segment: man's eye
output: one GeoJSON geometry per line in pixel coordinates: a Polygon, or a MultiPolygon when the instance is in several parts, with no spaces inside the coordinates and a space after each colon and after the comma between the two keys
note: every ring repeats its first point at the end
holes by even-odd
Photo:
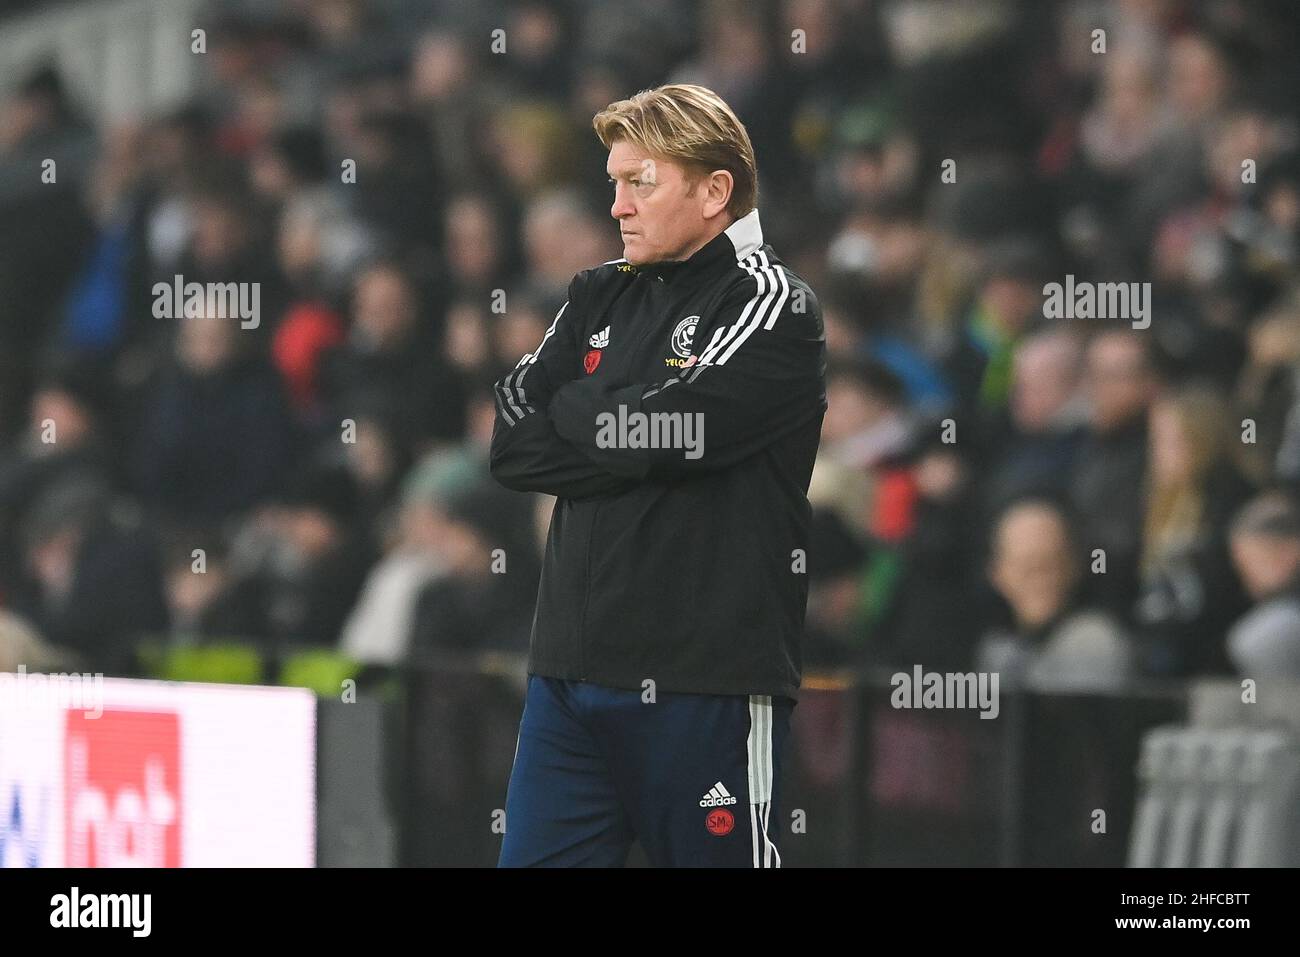
{"type": "Polygon", "coordinates": [[[641,181],[637,179],[633,179],[628,182],[635,187],[639,187],[641,185],[641,181]]]}

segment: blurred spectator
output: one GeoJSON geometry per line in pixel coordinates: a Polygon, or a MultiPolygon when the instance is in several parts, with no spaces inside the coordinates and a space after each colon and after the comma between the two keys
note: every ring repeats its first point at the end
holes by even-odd
{"type": "Polygon", "coordinates": [[[407,113],[391,111],[367,113],[362,117],[356,148],[356,168],[357,212],[366,223],[392,242],[412,250],[413,254],[429,254],[440,242],[440,208],[443,198],[439,189],[440,179],[426,128],[419,118],[407,113]]]}
{"type": "Polygon", "coordinates": [[[20,578],[17,542],[20,523],[42,493],[65,479],[79,476],[109,487],[114,484],[115,473],[109,438],[103,431],[102,419],[108,410],[105,387],[94,370],[84,365],[66,364],[43,377],[32,398],[29,429],[11,443],[0,458],[0,597],[20,578]]]}
{"type": "Polygon", "coordinates": [[[835,361],[852,361],[865,356],[887,367],[904,384],[908,404],[922,417],[934,416],[950,407],[952,399],[947,381],[940,375],[936,366],[919,348],[902,335],[879,325],[869,317],[877,314],[874,308],[859,308],[865,300],[847,290],[823,300],[823,313],[828,357],[835,361]]]}
{"type": "Polygon", "coordinates": [[[210,166],[213,144],[212,120],[205,111],[195,105],[155,119],[146,126],[143,135],[144,142],[138,158],[143,185],[144,221],[138,228],[141,234],[137,239],[145,248],[149,274],[167,277],[175,272],[194,228],[194,215],[189,199],[189,191],[199,175],[210,166]]]}
{"type": "Polygon", "coordinates": [[[42,376],[33,394],[29,415],[29,429],[14,442],[0,461],[0,513],[16,518],[26,511],[36,495],[70,473],[86,473],[109,484],[114,476],[109,436],[103,432],[102,420],[111,410],[108,388],[95,368],[85,364],[63,363],[42,376]]]}
{"type": "Polygon", "coordinates": [[[248,520],[235,539],[231,558],[233,599],[248,613],[249,636],[258,639],[271,654],[281,654],[303,647],[333,646],[363,584],[365,573],[375,556],[356,520],[358,496],[350,475],[338,467],[312,465],[299,472],[278,500],[248,520]]]}
{"type": "Polygon", "coordinates": [[[990,251],[988,271],[964,320],[961,335],[945,359],[945,368],[954,386],[960,408],[977,412],[983,418],[994,417],[1004,410],[1010,394],[1015,347],[1022,338],[1042,324],[1043,301],[1042,286],[1048,270],[1045,261],[1033,244],[1026,240],[1008,242],[990,251]]]}
{"type": "Polygon", "coordinates": [[[489,130],[490,156],[496,172],[510,193],[525,203],[531,203],[570,184],[572,175],[572,153],[575,149],[574,130],[569,126],[566,116],[554,107],[542,101],[526,100],[505,106],[493,115],[489,130]]]}
{"type": "Polygon", "coordinates": [[[506,243],[506,230],[500,213],[486,196],[466,193],[456,197],[449,204],[446,216],[446,251],[450,282],[458,293],[466,295],[475,294],[487,300],[491,290],[507,286],[510,251],[506,243]]]}
{"type": "Polygon", "coordinates": [[[446,574],[425,585],[418,597],[411,626],[410,653],[416,660],[441,652],[527,652],[539,567],[536,545],[532,539],[531,503],[528,496],[502,489],[489,479],[480,457],[476,480],[449,492],[438,506],[439,552],[446,563],[446,574]]]}
{"type": "Polygon", "coordinates": [[[266,318],[250,329],[253,338],[263,341],[273,333],[275,325],[284,312],[287,295],[280,273],[274,268],[274,258],[268,255],[270,236],[263,231],[255,202],[248,192],[242,170],[233,171],[218,168],[205,175],[188,193],[189,239],[172,273],[156,275],[154,279],[171,284],[176,274],[183,276],[185,283],[226,283],[236,276],[244,283],[257,284],[261,316],[266,318]]]}
{"type": "Polygon", "coordinates": [[[922,442],[909,457],[906,482],[913,498],[908,521],[891,549],[879,548],[868,567],[868,611],[873,661],[906,668],[918,663],[928,667],[962,671],[969,667],[978,627],[985,614],[975,582],[980,553],[975,541],[980,526],[972,520],[974,479],[969,460],[936,435],[922,442]]]}
{"type": "Polygon", "coordinates": [[[1157,65],[1145,51],[1130,48],[1117,50],[1105,58],[1102,70],[1102,87],[1093,108],[1084,115],[1080,131],[1080,144],[1083,157],[1104,176],[1119,178],[1130,174],[1155,148],[1162,138],[1171,132],[1173,118],[1161,100],[1157,65]]]}
{"type": "Polygon", "coordinates": [[[351,274],[375,246],[373,237],[354,219],[347,214],[341,202],[327,191],[300,192],[286,203],[280,219],[278,238],[279,266],[288,283],[290,300],[286,313],[276,324],[270,353],[288,389],[299,421],[313,430],[328,429],[326,401],[322,393],[321,364],[329,350],[341,345],[346,336],[343,320],[335,304],[343,298],[351,274]]]}
{"type": "Polygon", "coordinates": [[[534,298],[525,293],[516,293],[508,299],[509,306],[495,321],[492,328],[492,346],[497,368],[512,367],[520,357],[535,350],[549,327],[551,318],[534,298]]]}
{"type": "Polygon", "coordinates": [[[1253,500],[1237,514],[1231,528],[1231,547],[1234,564],[1255,606],[1232,627],[1227,639],[1228,653],[1238,674],[1244,677],[1300,679],[1300,511],[1292,499],[1279,493],[1266,493],[1253,500]]]}
{"type": "Polygon", "coordinates": [[[892,197],[854,208],[831,239],[827,248],[828,285],[841,303],[851,302],[853,316],[869,335],[906,341],[905,328],[916,278],[924,262],[925,234],[921,223],[909,204],[892,197]]]}
{"type": "Polygon", "coordinates": [[[1229,559],[1226,534],[1227,520],[1248,495],[1248,489],[1236,470],[1232,454],[1235,437],[1225,403],[1209,390],[1191,388],[1161,397],[1151,408],[1145,521],[1140,566],[1140,594],[1136,612],[1146,653],[1143,670],[1155,675],[1216,674],[1229,670],[1222,643],[1226,627],[1243,611],[1243,598],[1229,559]]]}
{"type": "Polygon", "coordinates": [[[1186,33],[1172,41],[1169,48],[1169,81],[1170,101],[1179,123],[1193,127],[1213,119],[1227,101],[1232,88],[1232,76],[1229,63],[1223,50],[1208,33],[1186,33]]]}
{"type": "Polygon", "coordinates": [[[1010,630],[994,629],[980,644],[978,670],[1000,673],[1004,687],[1024,684],[1039,690],[1099,691],[1120,688],[1135,675],[1133,656],[1119,625],[1104,613],[1078,604],[1082,567],[1078,544],[1061,509],[1045,500],[1026,500],[1008,507],[997,524],[989,564],[989,579],[1009,606],[1014,620],[1010,630]]]}
{"type": "Polygon", "coordinates": [[[31,368],[39,350],[46,344],[53,316],[80,264],[81,255],[93,239],[93,223],[78,195],[91,166],[93,135],[78,114],[56,68],[43,64],[30,73],[15,90],[0,98],[0,217],[6,225],[0,232],[0,436],[9,436],[20,423],[32,383],[31,368]]]}
{"type": "Polygon", "coordinates": [[[279,205],[300,192],[322,184],[329,172],[323,139],[319,131],[309,126],[293,126],[274,131],[250,159],[250,179],[255,192],[279,205]]]}
{"type": "Polygon", "coordinates": [[[372,233],[346,211],[345,204],[334,194],[324,189],[298,192],[284,204],[279,221],[277,248],[279,267],[289,285],[289,294],[299,302],[317,300],[331,301],[344,293],[352,275],[373,252],[377,245],[372,233]]]}
{"type": "Polygon", "coordinates": [[[908,420],[903,384],[888,368],[877,362],[844,359],[832,364],[827,373],[828,410],[822,429],[822,454],[852,468],[871,469],[894,458],[907,449],[912,437],[912,423],[908,420]]]}
{"type": "Polygon", "coordinates": [[[430,31],[418,40],[413,51],[410,72],[410,99],[437,132],[437,161],[451,187],[466,187],[476,178],[478,157],[469,146],[473,143],[477,123],[482,111],[482,92],[493,85],[492,79],[481,75],[471,78],[471,60],[463,40],[450,31],[430,31]]]}
{"type": "Polygon", "coordinates": [[[168,614],[157,547],[139,512],[114,500],[109,490],[92,479],[75,475],[46,488],[25,517],[21,532],[26,580],[13,601],[13,608],[29,620],[43,638],[78,655],[84,669],[116,675],[132,675],[137,667],[136,648],[139,639],[159,636],[167,628],[168,614]]]}
{"type": "Polygon", "coordinates": [[[280,382],[269,364],[249,352],[239,324],[235,319],[196,318],[178,320],[175,363],[167,370],[152,395],[135,442],[133,469],[136,489],[143,498],[189,519],[223,519],[253,506],[278,490],[294,453],[292,425],[280,382]]]}
{"type": "Polygon", "coordinates": [[[1078,391],[1081,379],[1082,350],[1075,338],[1059,328],[1030,335],[1015,348],[1010,399],[1006,415],[994,420],[983,470],[983,512],[986,521],[1015,499],[1034,492],[1061,495],[1065,493],[1083,437],[1085,411],[1078,391]]]}
{"type": "Polygon", "coordinates": [[[475,457],[457,448],[432,452],[415,465],[404,480],[393,537],[379,563],[371,570],[360,597],[343,628],[340,648],[349,658],[370,664],[394,665],[406,661],[417,600],[425,584],[449,571],[442,549],[445,545],[445,518],[439,503],[458,491],[481,480],[475,457]]]}
{"type": "Polygon", "coordinates": [[[1130,329],[1098,333],[1087,348],[1084,385],[1090,408],[1087,434],[1076,459],[1070,487],[1072,503],[1078,513],[1086,551],[1104,550],[1107,572],[1093,585],[1100,601],[1110,611],[1127,621],[1136,598],[1143,509],[1142,492],[1147,465],[1147,411],[1156,394],[1158,381],[1143,334],[1130,329]]]}
{"type": "Polygon", "coordinates": [[[833,510],[816,510],[813,515],[812,534],[809,550],[809,588],[806,641],[803,664],[808,668],[831,668],[864,663],[861,621],[861,598],[863,571],[868,553],[859,537],[833,510]]]}
{"type": "Polygon", "coordinates": [[[576,193],[558,192],[540,197],[528,207],[522,225],[524,248],[533,291],[542,302],[554,302],[556,309],[564,301],[569,283],[577,272],[616,257],[612,231],[590,211],[576,193]],[[556,238],[563,236],[565,241],[557,243],[556,238]]]}
{"type": "Polygon", "coordinates": [[[386,517],[386,511],[395,498],[403,477],[411,466],[409,437],[403,432],[399,410],[376,404],[358,409],[354,441],[343,443],[342,465],[350,476],[358,494],[357,521],[367,535],[377,534],[386,517]]]}
{"type": "Polygon", "coordinates": [[[197,526],[186,529],[178,526],[173,533],[173,539],[164,557],[165,584],[171,624],[170,641],[176,645],[198,643],[210,639],[241,640],[255,634],[258,626],[255,610],[233,586],[230,557],[223,541],[218,535],[203,532],[197,526]]]}
{"type": "Polygon", "coordinates": [[[28,673],[75,669],[77,663],[72,656],[44,642],[21,616],[0,609],[0,672],[14,673],[23,667],[28,673]]]}
{"type": "Polygon", "coordinates": [[[339,316],[325,304],[318,302],[303,302],[292,307],[276,331],[272,346],[272,357],[299,421],[310,428],[328,428],[329,424],[324,422],[326,411],[321,389],[320,364],[328,351],[341,345],[345,339],[343,324],[339,316]]]}
{"type": "MultiPolygon", "coordinates": [[[[486,379],[496,362],[486,309],[478,300],[461,299],[451,303],[446,320],[445,347],[447,358],[464,378],[481,378],[486,379]]],[[[537,340],[526,351],[531,352],[537,340]]]]}
{"type": "Polygon", "coordinates": [[[1255,441],[1243,447],[1243,459],[1250,477],[1259,484],[1265,484],[1274,476],[1300,486],[1300,308],[1292,301],[1262,316],[1252,326],[1249,333],[1249,359],[1242,371],[1236,397],[1241,410],[1255,426],[1255,441]]]}
{"type": "Polygon", "coordinates": [[[402,428],[418,443],[459,439],[464,430],[464,394],[462,382],[441,358],[436,335],[428,322],[421,319],[422,309],[414,284],[402,268],[391,262],[378,262],[359,272],[353,288],[352,319],[347,341],[322,357],[321,382],[336,422],[351,417],[358,402],[372,400],[402,411],[402,428]]]}

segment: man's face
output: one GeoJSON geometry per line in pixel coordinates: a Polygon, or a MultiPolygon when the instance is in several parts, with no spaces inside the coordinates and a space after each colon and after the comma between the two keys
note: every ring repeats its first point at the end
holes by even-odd
{"type": "Polygon", "coordinates": [[[827,385],[828,408],[823,422],[822,441],[828,445],[850,438],[874,424],[887,410],[879,406],[859,383],[849,377],[835,376],[827,385]]]}
{"type": "Polygon", "coordinates": [[[1141,416],[1155,394],[1152,379],[1145,365],[1141,349],[1132,339],[1124,335],[1102,334],[1090,345],[1087,357],[1085,385],[1092,405],[1092,424],[1096,430],[1107,433],[1141,416]]]}
{"type": "Polygon", "coordinates": [[[183,319],[176,342],[177,355],[183,366],[190,372],[199,376],[206,376],[217,372],[226,367],[235,358],[236,348],[235,334],[238,327],[228,319],[196,318],[183,319]]]}
{"type": "Polygon", "coordinates": [[[1068,537],[1059,516],[1050,510],[1033,504],[1012,508],[1000,521],[990,568],[990,580],[1012,608],[1019,622],[1024,626],[1035,627],[1048,621],[1064,608],[1075,580],[1075,568],[1070,556],[1068,537]]]}
{"type": "MultiPolygon", "coordinates": [[[[57,433],[57,445],[59,450],[70,448],[81,442],[92,430],[92,423],[87,411],[76,399],[57,387],[48,387],[40,390],[32,398],[31,413],[32,433],[39,435],[47,419],[54,423],[57,433]]],[[[42,443],[36,447],[42,453],[55,451],[55,443],[42,443]]]]}
{"type": "Polygon", "coordinates": [[[1079,355],[1071,344],[1063,340],[1043,340],[1024,344],[1016,351],[1014,377],[1010,406],[1017,427],[1028,433],[1039,433],[1050,427],[1053,420],[1073,396],[1078,380],[1079,355]]]}
{"type": "Polygon", "coordinates": [[[390,349],[401,345],[415,323],[415,306],[410,288],[404,278],[389,269],[377,268],[362,275],[356,282],[355,318],[356,326],[373,344],[382,349],[390,349]]]}
{"type": "Polygon", "coordinates": [[[1300,540],[1264,535],[1240,534],[1232,538],[1230,544],[1233,561],[1243,584],[1251,598],[1257,601],[1267,599],[1285,588],[1300,572],[1300,540]]]}
{"type": "Polygon", "coordinates": [[[705,243],[709,230],[709,221],[705,217],[707,192],[703,180],[691,185],[683,166],[668,160],[651,158],[639,148],[621,140],[611,146],[606,172],[614,182],[615,195],[610,214],[619,221],[624,247],[624,256],[629,263],[638,265],[685,259],[705,243]]]}

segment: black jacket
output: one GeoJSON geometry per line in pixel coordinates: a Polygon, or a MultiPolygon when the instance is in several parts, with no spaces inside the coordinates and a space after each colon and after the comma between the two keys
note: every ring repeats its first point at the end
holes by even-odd
{"type": "Polygon", "coordinates": [[[579,273],[541,344],[496,385],[497,417],[491,452],[491,473],[508,488],[558,495],[546,545],[530,651],[530,673],[634,689],[653,679],[657,691],[795,696],[801,680],[800,642],[806,605],[810,509],[806,496],[825,410],[825,348],[820,305],[805,282],[785,267],[763,240],[756,210],[743,217],[685,261],[636,267],[620,259],[579,273]],[[676,448],[634,448],[639,412],[661,441],[675,439],[676,448]]]}

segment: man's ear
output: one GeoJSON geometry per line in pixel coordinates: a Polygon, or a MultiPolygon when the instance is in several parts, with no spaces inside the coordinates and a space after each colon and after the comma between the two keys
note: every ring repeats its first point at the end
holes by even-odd
{"type": "Polygon", "coordinates": [[[734,180],[732,174],[726,170],[715,170],[705,176],[706,197],[703,211],[705,218],[710,218],[725,211],[730,200],[734,186],[734,180]]]}

